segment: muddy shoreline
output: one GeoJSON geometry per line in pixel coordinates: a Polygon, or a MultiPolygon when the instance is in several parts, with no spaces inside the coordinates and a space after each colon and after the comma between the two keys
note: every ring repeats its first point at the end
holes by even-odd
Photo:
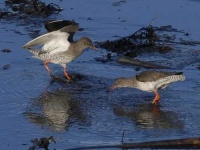
{"type": "MultiPolygon", "coordinates": [[[[27,4],[28,0],[20,1],[24,4],[15,3],[11,4],[11,0],[6,0],[7,3],[1,3],[0,10],[0,21],[1,25],[0,32],[1,39],[0,43],[0,81],[1,85],[0,96],[1,124],[0,149],[27,149],[32,146],[35,150],[41,143],[39,138],[47,137],[41,141],[48,141],[52,135],[56,142],[51,142],[47,147],[51,149],[68,149],[76,147],[81,147],[101,145],[113,145],[120,144],[123,130],[127,131],[123,142],[130,143],[135,143],[149,141],[160,141],[168,139],[185,139],[193,137],[199,137],[200,122],[198,118],[199,110],[199,78],[200,42],[198,30],[200,24],[196,19],[200,17],[198,12],[200,5],[199,1],[169,1],[162,4],[158,1],[127,1],[129,0],[111,2],[107,1],[83,3],[75,0],[65,1],[37,1],[27,4]],[[66,83],[61,81],[52,83],[41,61],[31,58],[31,53],[21,48],[25,43],[38,36],[46,33],[45,24],[48,20],[61,20],[76,21],[82,29],[75,34],[75,40],[83,36],[89,36],[99,49],[97,52],[86,50],[79,58],[68,65],[69,72],[74,78],[74,82],[66,83]],[[118,77],[129,77],[148,69],[171,71],[182,71],[186,77],[185,82],[174,84],[162,91],[161,107],[155,109],[150,106],[153,94],[131,89],[119,89],[110,93],[106,91],[118,77]],[[35,142],[31,141],[38,138],[35,142]]],[[[56,75],[64,79],[60,66],[50,64],[56,75]]]]}

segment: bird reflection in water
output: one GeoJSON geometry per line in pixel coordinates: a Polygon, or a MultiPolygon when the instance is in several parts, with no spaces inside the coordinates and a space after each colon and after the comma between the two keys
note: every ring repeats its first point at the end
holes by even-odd
{"type": "Polygon", "coordinates": [[[71,96],[65,91],[57,89],[52,92],[47,92],[47,91],[33,101],[26,112],[24,114],[29,121],[43,127],[48,127],[53,131],[60,131],[62,132],[66,130],[70,125],[70,124],[75,123],[83,124],[87,122],[87,121],[86,117],[81,109],[79,102],[75,100],[72,100],[71,96]]]}
{"type": "Polygon", "coordinates": [[[118,106],[114,107],[114,111],[115,115],[120,116],[125,116],[131,118],[136,124],[138,126],[141,128],[150,129],[150,128],[163,129],[183,129],[184,127],[184,125],[182,121],[180,120],[179,119],[176,113],[171,111],[164,111],[160,109],[160,106],[154,106],[150,104],[141,104],[143,105],[138,105],[136,109],[135,107],[135,110],[129,110],[122,108],[118,106]]]}

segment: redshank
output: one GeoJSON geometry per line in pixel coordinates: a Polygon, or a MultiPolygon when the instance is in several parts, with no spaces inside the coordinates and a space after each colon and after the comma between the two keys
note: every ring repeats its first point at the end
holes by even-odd
{"type": "Polygon", "coordinates": [[[66,64],[67,64],[75,59],[83,53],[85,49],[90,48],[96,50],[96,48],[93,44],[91,40],[89,38],[85,37],[80,38],[78,41],[74,42],[69,41],[68,39],[71,35],[71,41],[73,37],[73,34],[77,31],[79,27],[77,24],[72,24],[74,25],[69,25],[60,29],[60,30],[55,31],[45,34],[34,39],[23,46],[23,48],[27,48],[30,52],[34,54],[34,56],[33,57],[41,60],[44,61],[44,65],[47,70],[49,73],[52,79],[55,79],[50,69],[47,65],[50,61],[52,63],[61,65],[64,69],[64,73],[65,77],[69,80],[71,80],[71,79],[66,70],[66,64]],[[42,50],[36,50],[31,47],[40,46],[38,45],[42,45],[44,46],[40,49],[42,50]]]}
{"type": "Polygon", "coordinates": [[[160,105],[159,104],[159,102],[160,96],[158,92],[159,89],[162,89],[166,87],[170,84],[177,81],[184,81],[185,79],[185,77],[182,72],[167,72],[149,71],[145,71],[133,77],[127,78],[122,77],[117,79],[114,83],[110,90],[112,90],[119,87],[124,87],[135,88],[144,91],[151,92],[155,92],[155,97],[152,102],[152,104],[160,105]]]}

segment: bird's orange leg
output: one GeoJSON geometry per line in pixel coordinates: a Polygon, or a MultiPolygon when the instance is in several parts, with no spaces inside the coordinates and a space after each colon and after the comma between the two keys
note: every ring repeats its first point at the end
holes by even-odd
{"type": "Polygon", "coordinates": [[[48,61],[44,61],[44,65],[50,75],[53,80],[54,78],[54,77],[50,69],[47,65],[50,61],[46,60],[48,61]]]}
{"type": "Polygon", "coordinates": [[[155,105],[159,104],[160,95],[159,94],[157,90],[154,90],[154,91],[156,95],[153,101],[152,100],[152,104],[157,104],[155,105]]]}
{"type": "Polygon", "coordinates": [[[65,77],[69,80],[71,80],[71,79],[66,70],[66,67],[64,67],[64,73],[65,77]]]}

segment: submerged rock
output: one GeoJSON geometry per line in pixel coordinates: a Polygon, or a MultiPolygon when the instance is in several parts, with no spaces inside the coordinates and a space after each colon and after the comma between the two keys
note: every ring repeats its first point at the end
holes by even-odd
{"type": "Polygon", "coordinates": [[[10,68],[10,64],[6,64],[5,65],[4,64],[2,68],[4,69],[2,70],[6,70],[10,68]]]}
{"type": "Polygon", "coordinates": [[[8,53],[12,52],[11,51],[10,49],[4,48],[6,49],[2,49],[1,52],[8,53]]]}
{"type": "Polygon", "coordinates": [[[144,68],[153,69],[171,69],[170,67],[158,65],[158,64],[151,63],[139,60],[130,58],[131,57],[122,56],[124,57],[120,57],[118,60],[118,62],[122,63],[131,64],[135,66],[144,67],[144,68]]]}

